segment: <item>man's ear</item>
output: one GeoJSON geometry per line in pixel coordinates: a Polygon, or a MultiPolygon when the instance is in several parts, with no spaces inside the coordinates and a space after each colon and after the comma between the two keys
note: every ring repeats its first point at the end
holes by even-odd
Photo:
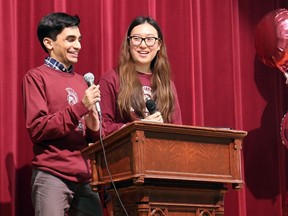
{"type": "Polygon", "coordinates": [[[45,37],[43,40],[43,44],[44,44],[48,51],[53,49],[53,43],[52,39],[45,37]]]}

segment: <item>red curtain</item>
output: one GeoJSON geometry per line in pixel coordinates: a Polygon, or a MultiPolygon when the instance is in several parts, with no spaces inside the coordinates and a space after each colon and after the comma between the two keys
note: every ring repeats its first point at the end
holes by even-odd
{"type": "Polygon", "coordinates": [[[29,69],[42,64],[45,55],[36,37],[37,24],[44,15],[54,11],[62,11],[79,15],[81,19],[82,49],[76,69],[79,73],[93,72],[96,78],[115,65],[118,59],[120,45],[130,21],[138,15],[150,15],[158,21],[163,31],[167,46],[173,74],[179,97],[184,123],[188,125],[232,128],[249,132],[243,143],[243,175],[245,179],[245,187],[239,191],[230,189],[225,198],[225,216],[237,216],[288,215],[288,158],[287,151],[282,144],[279,136],[281,119],[287,109],[287,88],[284,77],[277,70],[265,67],[255,56],[254,41],[255,27],[264,14],[279,7],[288,7],[287,0],[220,0],[216,1],[206,0],[120,0],[75,1],[67,0],[1,0],[0,5],[0,102],[0,141],[0,215],[10,216],[34,215],[30,197],[30,186],[32,146],[27,133],[23,116],[21,93],[21,84],[23,76],[29,69]]]}

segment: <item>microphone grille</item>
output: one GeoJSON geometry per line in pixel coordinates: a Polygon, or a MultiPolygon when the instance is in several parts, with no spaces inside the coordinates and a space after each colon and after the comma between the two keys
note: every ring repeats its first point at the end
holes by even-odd
{"type": "Polygon", "coordinates": [[[156,112],[157,110],[156,103],[151,99],[150,99],[146,101],[146,106],[150,114],[152,114],[156,112]]]}
{"type": "Polygon", "coordinates": [[[94,83],[94,75],[90,72],[86,73],[84,76],[84,80],[88,83],[94,83]]]}

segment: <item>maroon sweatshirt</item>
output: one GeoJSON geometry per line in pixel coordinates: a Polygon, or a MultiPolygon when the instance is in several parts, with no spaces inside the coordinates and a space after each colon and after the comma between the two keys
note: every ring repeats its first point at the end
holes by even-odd
{"type": "Polygon", "coordinates": [[[82,99],[87,86],[82,76],[76,73],[68,73],[55,70],[45,65],[43,65],[27,72],[23,80],[23,100],[26,123],[27,128],[33,143],[34,157],[31,164],[41,170],[49,172],[59,177],[75,182],[88,182],[90,178],[90,163],[81,154],[81,150],[87,147],[88,143],[97,141],[99,138],[99,132],[95,132],[86,128],[83,116],[89,112],[82,102],[82,99]]]}
{"type": "MultiPolygon", "coordinates": [[[[105,129],[105,136],[117,130],[127,123],[131,122],[133,120],[130,118],[123,119],[120,115],[117,103],[117,97],[119,90],[120,82],[119,77],[115,70],[111,69],[101,76],[99,82],[101,93],[101,101],[100,101],[105,129]]],[[[151,79],[152,75],[142,73],[138,73],[139,79],[142,85],[144,96],[143,100],[150,98],[153,90],[151,88],[151,79]]],[[[175,86],[172,81],[172,88],[175,98],[175,106],[173,118],[172,122],[168,122],[171,123],[178,124],[182,124],[181,112],[180,108],[177,94],[175,86]]],[[[141,98],[138,99],[141,100],[141,98]]],[[[148,115],[148,109],[147,112],[148,115]]]]}

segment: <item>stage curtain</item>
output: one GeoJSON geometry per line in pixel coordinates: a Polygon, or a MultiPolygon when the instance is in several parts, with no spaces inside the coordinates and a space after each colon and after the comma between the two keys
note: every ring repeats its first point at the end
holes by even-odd
{"type": "Polygon", "coordinates": [[[107,0],[1,0],[0,5],[0,120],[0,215],[7,216],[34,215],[30,197],[31,161],[33,156],[32,145],[27,133],[23,116],[21,84],[24,75],[29,69],[42,64],[46,54],[42,49],[36,35],[37,24],[42,17],[51,12],[60,11],[79,15],[81,19],[82,47],[78,63],[75,68],[80,75],[91,71],[97,79],[106,71],[117,64],[121,42],[131,20],[140,15],[151,16],[157,20],[162,29],[180,102],[184,124],[198,126],[233,128],[237,130],[246,130],[248,134],[243,143],[243,176],[245,180],[245,186],[238,192],[230,188],[225,197],[225,216],[238,216],[287,215],[288,201],[287,191],[288,183],[287,169],[288,163],[287,150],[282,144],[280,138],[280,128],[281,120],[287,109],[287,88],[283,75],[278,71],[262,64],[255,55],[254,40],[255,27],[264,14],[279,7],[288,7],[286,0],[220,0],[216,1],[206,0],[107,0]]]}

